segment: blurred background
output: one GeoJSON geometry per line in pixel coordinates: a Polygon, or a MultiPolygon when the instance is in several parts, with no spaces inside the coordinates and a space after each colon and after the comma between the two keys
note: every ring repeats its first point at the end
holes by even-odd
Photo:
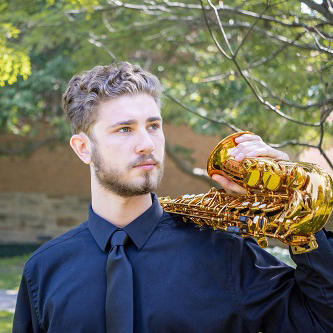
{"type": "MultiPolygon", "coordinates": [[[[214,184],[206,175],[206,162],[210,152],[221,139],[235,131],[246,130],[256,133],[273,146],[287,152],[292,159],[317,163],[333,175],[332,123],[333,11],[331,0],[220,1],[192,0],[176,1],[58,0],[3,0],[0,6],[0,256],[5,258],[30,252],[44,242],[79,224],[86,219],[90,200],[89,168],[79,160],[69,146],[70,130],[61,108],[61,97],[69,80],[75,73],[117,61],[128,61],[142,66],[159,77],[165,88],[162,110],[167,146],[167,156],[164,180],[157,192],[158,196],[206,192],[214,184]]],[[[16,272],[6,278],[14,283],[0,285],[0,289],[17,289],[21,266],[15,262],[10,267],[16,272]]],[[[11,270],[0,259],[0,275],[11,270]]]]}
{"type": "Polygon", "coordinates": [[[333,11],[329,1],[187,1],[182,2],[162,1],[51,0],[5,1],[1,3],[0,44],[0,244],[43,243],[85,220],[90,199],[89,168],[76,157],[69,145],[70,133],[68,123],[61,110],[61,96],[70,78],[75,74],[99,64],[107,64],[117,61],[130,61],[148,69],[160,78],[165,88],[162,111],[167,142],[167,157],[164,181],[157,192],[159,196],[169,195],[173,197],[186,193],[204,193],[214,184],[205,174],[207,156],[220,139],[238,130],[249,130],[259,135],[267,142],[288,152],[293,159],[319,163],[332,174],[332,108],[333,102],[331,78],[333,62],[332,36],[333,11]]]}

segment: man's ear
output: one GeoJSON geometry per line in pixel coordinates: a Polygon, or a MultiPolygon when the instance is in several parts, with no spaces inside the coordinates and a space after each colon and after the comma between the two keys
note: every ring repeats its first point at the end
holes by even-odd
{"type": "Polygon", "coordinates": [[[70,142],[71,147],[81,160],[86,164],[90,164],[92,160],[91,159],[91,141],[88,136],[85,133],[81,132],[79,134],[75,134],[71,137],[70,142]]]}

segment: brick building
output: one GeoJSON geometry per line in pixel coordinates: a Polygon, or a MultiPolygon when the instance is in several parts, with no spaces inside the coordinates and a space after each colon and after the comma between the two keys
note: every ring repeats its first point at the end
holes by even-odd
{"type": "MultiPolygon", "coordinates": [[[[25,157],[12,156],[8,157],[0,157],[0,243],[28,243],[43,242],[60,234],[86,220],[90,201],[90,176],[89,167],[78,158],[69,145],[58,145],[52,148],[42,147],[36,150],[31,156],[25,157]]],[[[209,153],[219,141],[218,137],[200,136],[185,126],[177,127],[164,124],[164,130],[167,140],[173,145],[180,145],[194,151],[191,156],[195,161],[195,166],[206,169],[206,161],[209,153]]],[[[205,182],[192,177],[182,172],[170,158],[166,156],[164,177],[162,183],[156,192],[158,196],[168,195],[175,197],[185,193],[200,193],[205,192],[211,187],[205,182]]],[[[11,137],[2,138],[2,144],[6,144],[11,137]]]]}

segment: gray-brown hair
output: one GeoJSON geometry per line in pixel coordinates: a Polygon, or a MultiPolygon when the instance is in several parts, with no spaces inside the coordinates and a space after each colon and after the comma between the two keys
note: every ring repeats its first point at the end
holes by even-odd
{"type": "Polygon", "coordinates": [[[160,108],[160,104],[161,94],[163,89],[161,84],[156,76],[137,65],[133,65],[127,62],[123,62],[113,65],[97,66],[81,75],[76,75],[70,80],[66,91],[63,95],[62,102],[63,109],[69,119],[72,133],[75,134],[83,132],[90,136],[91,127],[96,123],[98,118],[97,105],[101,102],[122,96],[140,93],[145,93],[151,95],[160,108]]]}

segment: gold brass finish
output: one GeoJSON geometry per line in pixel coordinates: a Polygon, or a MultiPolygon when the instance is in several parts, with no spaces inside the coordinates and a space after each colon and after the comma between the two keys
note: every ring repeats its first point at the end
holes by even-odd
{"type": "Polygon", "coordinates": [[[185,195],[175,199],[168,197],[158,198],[165,211],[182,215],[185,221],[189,220],[201,226],[208,225],[214,228],[238,234],[244,237],[251,236],[257,239],[259,246],[264,247],[268,245],[267,238],[275,238],[291,246],[292,252],[296,254],[308,252],[318,247],[314,234],[323,228],[329,218],[333,204],[333,182],[327,172],[315,164],[303,162],[292,162],[267,158],[246,158],[240,162],[236,161],[230,154],[231,150],[237,146],[235,138],[248,132],[239,132],[229,136],[221,141],[213,150],[208,159],[207,168],[209,176],[218,173],[232,180],[246,189],[247,194],[228,194],[223,190],[217,190],[213,187],[207,194],[185,195]]]}

